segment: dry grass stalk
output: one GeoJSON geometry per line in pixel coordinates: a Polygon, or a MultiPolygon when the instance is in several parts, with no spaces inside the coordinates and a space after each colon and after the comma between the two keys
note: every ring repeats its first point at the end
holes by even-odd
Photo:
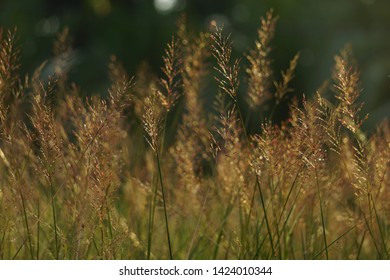
{"type": "Polygon", "coordinates": [[[290,62],[289,68],[284,72],[282,70],[282,81],[274,83],[276,90],[275,94],[276,102],[279,103],[282,101],[286,94],[292,91],[292,90],[293,89],[289,88],[289,84],[293,78],[294,76],[294,72],[298,62],[299,58],[299,54],[298,52],[290,62]]]}
{"type": "Polygon", "coordinates": [[[16,39],[16,28],[13,32],[10,30],[7,31],[5,37],[3,34],[3,30],[0,26],[0,96],[3,103],[5,98],[9,98],[13,95],[17,93],[15,91],[19,78],[18,71],[20,67],[19,56],[20,58],[20,50],[17,48],[15,43],[16,39]]]}
{"type": "Polygon", "coordinates": [[[249,53],[246,57],[249,62],[249,67],[245,69],[248,76],[248,102],[250,106],[254,108],[264,103],[267,99],[271,98],[270,88],[273,71],[271,65],[272,61],[270,56],[271,48],[270,44],[274,36],[276,25],[278,18],[273,15],[273,11],[271,10],[266,14],[265,18],[261,18],[261,25],[257,32],[258,32],[258,37],[255,43],[255,48],[249,51],[249,53]]]}
{"type": "Polygon", "coordinates": [[[161,77],[159,81],[163,91],[158,90],[159,96],[161,99],[162,105],[166,108],[167,112],[171,110],[178,100],[180,96],[181,84],[181,80],[182,62],[179,44],[179,40],[172,37],[171,42],[168,44],[163,57],[164,66],[162,67],[162,71],[165,77],[161,77]]]}
{"type": "Polygon", "coordinates": [[[213,55],[217,61],[217,67],[213,68],[222,76],[215,78],[217,82],[220,89],[227,94],[236,102],[238,88],[239,86],[239,79],[238,75],[240,68],[240,59],[235,59],[231,66],[232,43],[230,40],[230,35],[227,36],[223,35],[223,27],[220,27],[213,23],[214,32],[210,35],[213,42],[212,49],[213,55]]]}
{"type": "Polygon", "coordinates": [[[340,102],[338,108],[337,108],[340,114],[339,120],[343,126],[352,131],[352,133],[357,133],[363,122],[369,115],[364,116],[361,120],[359,114],[364,104],[362,103],[358,103],[357,100],[360,94],[359,83],[359,73],[358,71],[350,60],[351,50],[347,47],[341,51],[341,55],[335,56],[335,63],[336,61],[335,69],[336,83],[335,87],[338,91],[336,97],[340,102]]]}
{"type": "Polygon", "coordinates": [[[150,146],[154,152],[158,151],[159,147],[159,139],[160,133],[162,129],[162,106],[161,101],[156,90],[154,90],[149,97],[145,99],[143,119],[142,121],[146,134],[145,138],[150,146]]]}

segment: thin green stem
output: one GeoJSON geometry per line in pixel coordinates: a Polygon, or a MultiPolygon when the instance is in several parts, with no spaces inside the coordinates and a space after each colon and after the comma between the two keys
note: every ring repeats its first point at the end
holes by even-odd
{"type": "Polygon", "coordinates": [[[153,184],[154,188],[153,195],[153,201],[150,201],[149,210],[149,217],[148,236],[147,256],[148,261],[149,259],[150,261],[151,251],[152,239],[153,231],[154,219],[156,203],[157,203],[157,189],[158,191],[157,183],[157,179],[154,175],[153,184]]]}
{"type": "MultiPolygon", "coordinates": [[[[303,162],[297,172],[288,193],[285,201],[282,208],[279,218],[277,222],[278,227],[279,226],[282,218],[283,216],[284,211],[286,210],[287,204],[289,200],[295,185],[297,181],[299,175],[304,165],[303,162]]],[[[298,193],[299,195],[299,192],[298,193]]],[[[284,229],[284,226],[283,227],[284,229]]],[[[283,229],[282,230],[283,232],[283,229]]]]}
{"type": "Polygon", "coordinates": [[[39,199],[38,197],[37,209],[38,213],[37,211],[37,244],[36,259],[39,260],[40,243],[40,204],[39,199]]]}
{"type": "Polygon", "coordinates": [[[376,241],[374,235],[373,231],[369,224],[369,223],[365,214],[363,212],[363,215],[366,225],[368,231],[370,235],[374,245],[376,251],[378,255],[379,259],[383,259],[382,255],[380,251],[376,241]]]}
{"type": "Polygon", "coordinates": [[[23,241],[23,242],[18,249],[14,255],[12,259],[13,260],[15,260],[17,257],[19,253],[24,246],[27,241],[27,239],[26,237],[23,241]]]}
{"type": "MultiPolygon", "coordinates": [[[[233,208],[233,204],[231,203],[232,195],[233,195],[232,193],[229,197],[229,203],[225,211],[220,229],[218,235],[216,243],[214,249],[213,255],[213,259],[216,260],[218,255],[220,244],[221,241],[223,236],[224,228],[227,222],[227,219],[233,208]]],[[[234,199],[235,201],[235,198],[234,199]]]]}
{"type": "Polygon", "coordinates": [[[206,193],[202,206],[201,210],[199,214],[195,230],[193,234],[189,248],[187,254],[186,258],[188,261],[195,239],[196,235],[199,229],[201,218],[206,206],[206,204],[208,197],[209,193],[211,189],[210,184],[209,186],[206,193]]]}
{"type": "Polygon", "coordinates": [[[313,260],[317,259],[324,251],[326,252],[328,248],[335,244],[343,237],[356,227],[356,225],[355,225],[349,229],[342,234],[337,238],[331,242],[328,246],[313,257],[313,260]]]}
{"type": "MultiPolygon", "coordinates": [[[[99,224],[101,239],[102,256],[103,259],[107,259],[106,255],[105,244],[104,234],[103,227],[103,223],[102,219],[100,219],[99,224]]],[[[102,213],[101,215],[103,215],[102,213]]]]}
{"type": "Polygon", "coordinates": [[[51,203],[53,219],[53,224],[55,236],[55,248],[56,258],[58,261],[59,257],[59,244],[57,226],[57,221],[55,205],[55,194],[54,187],[52,183],[50,177],[49,179],[50,183],[51,195],[51,203]]]}
{"type": "Polygon", "coordinates": [[[267,211],[265,205],[264,199],[260,184],[258,176],[256,174],[256,184],[258,188],[262,205],[265,220],[269,238],[272,251],[272,257],[275,257],[275,250],[273,240],[272,232],[268,219],[267,211]]]}
{"type": "Polygon", "coordinates": [[[318,196],[319,196],[320,208],[321,221],[322,225],[322,230],[324,243],[326,255],[327,260],[329,260],[328,247],[326,235],[325,221],[324,217],[323,208],[323,204],[321,195],[320,191],[318,175],[317,168],[315,167],[316,180],[318,196]]]}
{"type": "Polygon", "coordinates": [[[102,259],[102,256],[100,252],[96,242],[95,237],[92,237],[92,241],[94,242],[92,242],[97,253],[100,259],[102,259]]]}
{"type": "Polygon", "coordinates": [[[273,107],[272,108],[271,112],[269,116],[269,120],[272,120],[274,115],[276,111],[276,109],[280,103],[279,99],[278,101],[277,99],[273,107]]]}
{"type": "Polygon", "coordinates": [[[356,260],[358,260],[360,256],[363,246],[364,241],[367,231],[367,230],[366,228],[363,234],[362,238],[359,244],[358,251],[356,255],[356,260]]]}
{"type": "MultiPolygon", "coordinates": [[[[250,205],[249,212],[247,216],[247,217],[244,228],[243,233],[243,238],[242,238],[245,243],[247,243],[247,240],[249,232],[250,218],[252,214],[252,210],[254,206],[255,197],[256,193],[256,183],[253,189],[250,205]]],[[[243,248],[242,248],[242,249],[246,250],[243,248]]]]}
{"type": "Polygon", "coordinates": [[[375,203],[373,200],[373,198],[370,194],[370,198],[371,198],[374,211],[376,219],[377,224],[379,231],[382,243],[382,245],[385,251],[386,257],[388,259],[389,259],[389,255],[388,250],[386,245],[386,241],[383,232],[380,222],[379,216],[376,208],[375,203]]]}
{"type": "Polygon", "coordinates": [[[113,259],[116,259],[116,254],[113,237],[113,233],[111,217],[110,210],[109,206],[108,201],[109,192],[111,184],[108,184],[108,185],[105,192],[105,198],[104,203],[106,207],[107,217],[108,223],[108,227],[110,238],[111,246],[113,257],[113,259]]]}
{"type": "MultiPolygon", "coordinates": [[[[165,115],[163,127],[162,134],[162,136],[160,150],[160,151],[161,156],[164,152],[165,148],[165,142],[167,126],[168,111],[165,115]]],[[[156,153],[158,153],[157,151],[156,153]]]]}
{"type": "Polygon", "coordinates": [[[106,205],[106,209],[107,213],[108,223],[110,238],[111,245],[112,249],[113,258],[115,261],[116,257],[116,254],[114,241],[113,234],[111,218],[110,211],[108,205],[106,205]]]}
{"type": "Polygon", "coordinates": [[[247,132],[246,126],[243,118],[240,106],[238,101],[236,98],[236,104],[239,115],[240,120],[244,133],[248,147],[250,148],[250,145],[249,136],[247,132]]]}
{"type": "Polygon", "coordinates": [[[166,203],[166,199],[163,182],[162,175],[160,160],[158,153],[157,151],[156,153],[156,157],[158,169],[159,176],[161,188],[163,204],[165,220],[166,229],[168,246],[169,250],[170,259],[173,260],[172,248],[171,243],[169,227],[167,211],[166,203]]]}
{"type": "Polygon", "coordinates": [[[152,233],[152,216],[153,208],[152,201],[150,201],[149,206],[149,217],[148,230],[148,234],[147,251],[147,259],[150,260],[151,247],[152,233]]]}
{"type": "Polygon", "coordinates": [[[27,237],[30,254],[31,258],[34,259],[34,257],[32,245],[31,234],[28,221],[26,208],[25,199],[23,195],[23,193],[21,189],[19,188],[20,195],[22,203],[23,212],[23,216],[27,233],[27,237]]]}
{"type": "Polygon", "coordinates": [[[4,260],[4,251],[5,253],[4,243],[8,227],[9,220],[7,220],[6,224],[3,230],[5,231],[3,232],[0,244],[0,259],[4,260]]]}

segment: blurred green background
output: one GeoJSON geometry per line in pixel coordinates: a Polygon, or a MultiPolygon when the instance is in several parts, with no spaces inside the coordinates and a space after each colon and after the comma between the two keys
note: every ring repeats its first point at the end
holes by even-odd
{"type": "Polygon", "coordinates": [[[11,28],[17,25],[19,42],[22,48],[22,73],[31,73],[41,63],[52,55],[51,49],[56,33],[68,25],[73,38],[74,56],[69,65],[72,80],[76,81],[86,92],[102,92],[107,85],[107,64],[111,54],[115,54],[124,64],[130,74],[134,74],[137,66],[143,61],[148,61],[157,72],[162,62],[161,55],[166,44],[176,29],[175,22],[181,13],[186,12],[190,23],[197,31],[207,30],[208,23],[213,19],[224,25],[232,35],[236,54],[245,52],[253,46],[260,16],[264,16],[268,9],[273,8],[280,17],[273,45],[274,66],[278,77],[280,69],[285,69],[288,65],[289,61],[297,51],[301,52],[300,62],[293,85],[297,94],[312,94],[331,74],[334,55],[347,43],[351,43],[361,71],[363,93],[362,98],[366,104],[364,110],[370,113],[369,126],[390,115],[390,0],[226,0],[79,0],[58,1],[46,0],[0,0],[0,26],[11,28]]]}

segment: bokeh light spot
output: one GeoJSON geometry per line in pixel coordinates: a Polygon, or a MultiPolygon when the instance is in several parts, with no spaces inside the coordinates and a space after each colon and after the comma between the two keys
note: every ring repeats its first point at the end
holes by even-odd
{"type": "Polygon", "coordinates": [[[167,14],[174,10],[176,7],[178,3],[178,0],[154,0],[154,4],[156,11],[162,14],[167,14]]]}
{"type": "Polygon", "coordinates": [[[35,31],[38,36],[47,36],[52,35],[58,32],[58,31],[60,24],[59,18],[56,16],[50,16],[52,17],[42,19],[37,23],[35,27],[35,31]]]}

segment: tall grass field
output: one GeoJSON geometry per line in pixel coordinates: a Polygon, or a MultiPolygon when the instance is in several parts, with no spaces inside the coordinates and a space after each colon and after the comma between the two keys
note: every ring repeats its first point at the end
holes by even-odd
{"type": "Polygon", "coordinates": [[[87,93],[69,78],[66,63],[73,51],[68,28],[59,33],[48,56],[54,64],[52,74],[45,75],[48,64],[44,62],[30,75],[20,74],[20,51],[17,30],[0,30],[0,259],[93,259],[390,259],[390,128],[388,120],[384,120],[374,129],[364,130],[364,123],[369,116],[362,113],[360,72],[351,47],[347,46],[335,54],[332,75],[315,92],[304,94],[291,86],[299,60],[299,53],[292,54],[284,69],[273,69],[272,42],[276,30],[278,17],[270,10],[261,18],[257,35],[247,52],[238,57],[232,50],[233,42],[224,28],[212,20],[208,30],[199,33],[188,28],[184,17],[179,19],[177,30],[161,53],[161,71],[153,74],[148,65],[140,65],[136,73],[130,75],[115,56],[111,57],[107,69],[110,86],[104,93],[87,93]],[[280,110],[288,111],[288,117],[280,119],[280,110]]]}

